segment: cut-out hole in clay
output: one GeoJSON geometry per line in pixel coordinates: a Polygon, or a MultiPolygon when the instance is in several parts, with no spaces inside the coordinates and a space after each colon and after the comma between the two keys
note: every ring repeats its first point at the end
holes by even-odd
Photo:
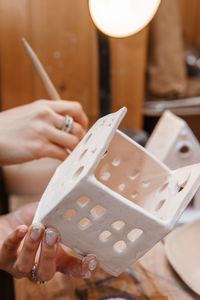
{"type": "Polygon", "coordinates": [[[105,121],[107,120],[103,119],[100,124],[100,126],[104,126],[105,125],[105,121]]]}
{"type": "Polygon", "coordinates": [[[93,148],[91,151],[92,155],[93,154],[97,151],[97,148],[93,148]]]}
{"type": "Polygon", "coordinates": [[[134,169],[129,176],[129,177],[131,180],[135,180],[139,174],[139,171],[135,169],[134,169]]]}
{"type": "Polygon", "coordinates": [[[91,133],[86,137],[85,142],[85,144],[89,141],[92,136],[92,133],[91,133]]]}
{"type": "Polygon", "coordinates": [[[142,185],[145,189],[146,188],[150,185],[150,179],[146,179],[142,181],[142,185]]]}
{"type": "Polygon", "coordinates": [[[190,173],[187,178],[183,181],[181,183],[179,182],[177,183],[178,191],[179,192],[181,192],[185,187],[190,177],[190,173]]]}
{"type": "Polygon", "coordinates": [[[179,150],[180,153],[183,154],[187,153],[191,150],[190,149],[188,145],[182,145],[179,150]]]}
{"type": "Polygon", "coordinates": [[[110,128],[115,120],[114,117],[113,119],[109,121],[108,125],[110,128]]]}
{"type": "Polygon", "coordinates": [[[106,210],[103,206],[99,205],[97,205],[93,207],[90,211],[90,213],[93,219],[95,219],[99,218],[105,214],[106,210]]]}
{"type": "Polygon", "coordinates": [[[76,179],[82,172],[84,168],[84,166],[82,166],[74,173],[73,178],[74,179],[76,179]]]}
{"type": "Polygon", "coordinates": [[[112,162],[112,165],[116,167],[118,167],[120,164],[120,158],[116,157],[112,162]]]}
{"type": "Polygon", "coordinates": [[[65,217],[69,220],[70,220],[75,216],[76,212],[74,209],[69,209],[64,213],[64,217],[65,217]]]}
{"type": "Polygon", "coordinates": [[[108,150],[106,150],[103,155],[102,158],[102,159],[106,157],[108,152],[108,150]]]}
{"type": "Polygon", "coordinates": [[[78,225],[81,230],[85,230],[86,229],[91,225],[91,221],[87,218],[85,218],[85,217],[81,219],[78,223],[78,225]]]}
{"type": "Polygon", "coordinates": [[[166,200],[164,199],[160,201],[157,205],[155,209],[156,212],[160,210],[163,206],[166,200]]]}
{"type": "Polygon", "coordinates": [[[143,231],[141,229],[137,228],[136,228],[132,230],[128,233],[127,238],[132,242],[134,242],[138,239],[140,239],[138,238],[142,235],[143,231]]]}
{"type": "Polygon", "coordinates": [[[98,236],[100,237],[98,237],[101,242],[104,242],[108,241],[109,237],[112,235],[110,231],[104,231],[98,236]]]}
{"type": "Polygon", "coordinates": [[[184,188],[184,186],[179,186],[178,188],[178,192],[181,192],[184,188]]]}
{"type": "Polygon", "coordinates": [[[134,199],[137,197],[138,193],[137,192],[133,192],[132,194],[131,192],[131,198],[134,199]]]}
{"type": "Polygon", "coordinates": [[[113,245],[113,248],[116,252],[120,254],[124,252],[125,251],[127,247],[126,243],[122,240],[121,240],[117,242],[113,245]]]}
{"type": "Polygon", "coordinates": [[[90,200],[89,197],[85,196],[81,196],[77,201],[77,203],[80,207],[84,207],[88,204],[90,200]]]}
{"type": "Polygon", "coordinates": [[[160,188],[159,192],[162,192],[168,187],[169,183],[170,182],[166,182],[166,184],[165,182],[161,188],[160,188]]]}
{"type": "Polygon", "coordinates": [[[88,151],[88,149],[86,149],[81,153],[80,158],[81,159],[82,159],[88,151]]]}
{"type": "Polygon", "coordinates": [[[111,174],[109,171],[106,171],[101,174],[101,179],[104,181],[106,181],[110,178],[111,174]]]}
{"type": "Polygon", "coordinates": [[[192,154],[192,145],[186,143],[184,144],[179,145],[178,150],[178,154],[183,158],[187,158],[191,156],[192,154]]]}
{"type": "Polygon", "coordinates": [[[123,183],[119,185],[118,186],[119,191],[122,191],[120,192],[124,191],[125,187],[125,184],[123,183]]]}
{"type": "Polygon", "coordinates": [[[120,230],[124,227],[125,223],[125,222],[121,220],[117,220],[119,221],[114,221],[116,222],[112,223],[111,227],[118,231],[120,230]]]}

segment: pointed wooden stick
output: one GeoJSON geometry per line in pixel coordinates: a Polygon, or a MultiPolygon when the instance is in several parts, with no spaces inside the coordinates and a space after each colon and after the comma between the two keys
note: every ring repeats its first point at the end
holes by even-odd
{"type": "Polygon", "coordinates": [[[43,83],[48,94],[50,98],[56,100],[60,100],[61,98],[54,86],[47,73],[41,63],[37,56],[33,50],[25,39],[26,38],[22,38],[22,41],[32,63],[36,71],[43,83]]]}

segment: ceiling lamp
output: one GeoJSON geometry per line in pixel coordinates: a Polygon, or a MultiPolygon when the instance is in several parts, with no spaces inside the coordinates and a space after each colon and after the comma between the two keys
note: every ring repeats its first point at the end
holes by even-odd
{"type": "Polygon", "coordinates": [[[139,31],[143,28],[148,24],[155,14],[159,6],[161,0],[89,0],[89,10],[93,21],[97,28],[105,34],[112,37],[126,37],[131,35],[139,31]]]}

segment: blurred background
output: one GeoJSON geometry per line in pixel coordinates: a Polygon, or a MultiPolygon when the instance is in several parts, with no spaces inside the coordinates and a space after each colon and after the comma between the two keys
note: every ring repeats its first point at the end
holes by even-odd
{"type": "MultiPolygon", "coordinates": [[[[164,111],[168,109],[185,120],[199,140],[200,136],[199,126],[200,100],[200,0],[161,0],[158,10],[149,23],[142,29],[126,37],[115,38],[105,34],[97,28],[90,14],[88,0],[0,0],[0,104],[2,110],[31,102],[38,99],[48,99],[49,97],[35,71],[21,41],[23,37],[27,40],[41,61],[62,99],[80,101],[89,118],[90,126],[101,116],[117,110],[124,106],[129,109],[121,125],[123,130],[140,144],[145,145],[156,123],[164,111]]],[[[53,299],[50,295],[55,295],[56,284],[48,287],[49,295],[43,287],[37,289],[30,284],[27,288],[27,280],[15,282],[16,299],[53,299]]],[[[59,277],[57,285],[65,290],[72,287],[59,277]]],[[[156,253],[156,258],[153,262],[159,261],[156,253]]],[[[62,298],[58,299],[72,299],[67,297],[62,298]]],[[[177,299],[184,299],[178,295],[177,299]]],[[[25,196],[24,202],[28,201],[25,196]]]]}
{"type": "Polygon", "coordinates": [[[91,125],[102,115],[125,106],[129,109],[122,125],[128,132],[144,143],[165,107],[165,102],[168,108],[174,100],[179,100],[177,114],[185,119],[197,137],[200,137],[198,127],[199,119],[197,106],[193,110],[191,101],[195,96],[195,101],[199,102],[200,88],[200,21],[200,2],[196,0],[163,0],[153,20],[144,28],[135,34],[124,38],[116,38],[110,37],[100,32],[93,23],[89,12],[87,0],[11,0],[0,0],[0,78],[1,106],[3,110],[38,99],[49,98],[37,76],[21,42],[21,38],[25,37],[38,56],[63,99],[77,100],[81,102],[89,118],[91,125]],[[182,100],[187,101],[188,110],[181,110],[182,100]],[[162,100],[162,106],[157,107],[162,100]]]}

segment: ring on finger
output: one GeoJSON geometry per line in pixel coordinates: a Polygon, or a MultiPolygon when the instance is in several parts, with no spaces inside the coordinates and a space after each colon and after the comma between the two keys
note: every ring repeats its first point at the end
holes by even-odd
{"type": "Polygon", "coordinates": [[[44,281],[38,280],[37,275],[37,263],[35,263],[30,273],[31,277],[30,275],[31,281],[33,281],[35,283],[39,284],[43,284],[46,282],[44,281]]]}
{"type": "Polygon", "coordinates": [[[74,121],[73,118],[67,115],[66,114],[64,124],[61,128],[61,130],[62,130],[68,133],[71,131],[73,124],[74,121]]]}

